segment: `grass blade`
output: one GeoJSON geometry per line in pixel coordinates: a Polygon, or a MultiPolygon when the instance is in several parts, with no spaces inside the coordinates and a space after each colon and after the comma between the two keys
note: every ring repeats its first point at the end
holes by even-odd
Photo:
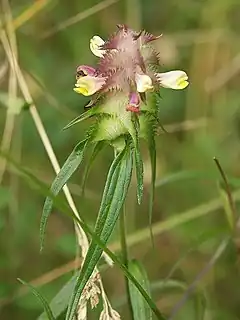
{"type": "Polygon", "coordinates": [[[45,313],[48,319],[51,320],[55,320],[55,319],[52,312],[50,307],[48,303],[44,297],[43,297],[38,290],[31,285],[24,281],[18,278],[18,282],[19,281],[23,284],[27,286],[40,302],[42,305],[45,311],[45,313]]]}
{"type": "Polygon", "coordinates": [[[227,247],[229,244],[230,237],[229,236],[222,240],[220,244],[211,258],[205,265],[203,269],[200,272],[195,278],[194,280],[189,286],[182,297],[173,308],[173,309],[169,317],[169,320],[174,320],[177,315],[179,311],[183,306],[189,298],[189,297],[195,290],[197,285],[202,279],[211,269],[219,259],[225,251],[227,247]]]}
{"type": "Polygon", "coordinates": [[[228,219],[230,225],[232,229],[234,228],[237,220],[237,215],[234,201],[232,195],[230,186],[226,175],[219,161],[215,156],[213,160],[214,160],[222,178],[224,183],[225,190],[223,189],[221,193],[223,200],[225,200],[224,203],[225,212],[228,219]]]}
{"type": "MultiPolygon", "coordinates": [[[[151,320],[152,318],[152,314],[151,310],[146,302],[141,295],[138,290],[132,283],[133,282],[129,282],[129,288],[133,312],[134,320],[151,320]]],[[[148,293],[150,296],[150,286],[146,272],[143,266],[137,260],[133,260],[128,262],[128,269],[136,279],[148,293]]]]}
{"type": "MultiPolygon", "coordinates": [[[[51,193],[55,196],[58,194],[79,166],[82,161],[84,152],[87,142],[87,140],[84,140],[76,145],[76,146],[64,164],[60,171],[57,175],[51,187],[51,193]]],[[[53,198],[47,197],[44,204],[43,211],[40,224],[40,250],[43,250],[45,232],[47,221],[52,209],[54,203],[53,198]]]]}
{"type": "Polygon", "coordinates": [[[232,207],[230,206],[229,201],[228,195],[227,193],[224,185],[221,185],[223,184],[219,182],[217,185],[219,190],[219,195],[221,196],[224,210],[225,216],[226,214],[226,219],[229,225],[231,230],[234,230],[235,225],[235,221],[234,216],[232,211],[232,207]]]}
{"type": "MultiPolygon", "coordinates": [[[[132,174],[132,151],[128,145],[123,151],[116,156],[110,168],[106,182],[95,228],[95,233],[106,246],[107,242],[114,228],[124,202],[126,197],[132,174]]],[[[76,308],[79,300],[84,288],[100,258],[103,251],[96,243],[92,241],[87,254],[78,279],[75,288],[74,292],[70,301],[66,317],[66,319],[71,320],[74,318],[76,308]]]]}

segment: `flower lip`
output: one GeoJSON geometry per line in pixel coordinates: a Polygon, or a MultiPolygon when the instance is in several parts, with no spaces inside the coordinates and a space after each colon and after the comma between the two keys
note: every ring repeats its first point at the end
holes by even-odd
{"type": "Polygon", "coordinates": [[[90,41],[90,49],[94,55],[101,58],[102,57],[103,57],[106,52],[107,51],[100,48],[104,45],[105,41],[100,37],[96,35],[97,36],[93,36],[90,41]]]}
{"type": "Polygon", "coordinates": [[[155,74],[162,87],[169,88],[177,90],[179,90],[183,89],[187,87],[189,83],[187,73],[181,70],[174,70],[172,71],[171,71],[163,73],[159,73],[155,74]]]}
{"type": "Polygon", "coordinates": [[[102,77],[95,77],[87,75],[78,79],[76,84],[75,85],[74,91],[85,96],[89,96],[94,94],[95,93],[100,90],[105,83],[106,82],[106,78],[102,77]]]}

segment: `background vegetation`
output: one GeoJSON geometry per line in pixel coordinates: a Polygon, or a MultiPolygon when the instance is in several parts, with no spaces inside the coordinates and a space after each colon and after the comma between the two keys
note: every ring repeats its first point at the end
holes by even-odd
{"type": "MultiPolygon", "coordinates": [[[[240,51],[240,5],[239,0],[149,0],[108,0],[98,1],[16,0],[10,2],[16,36],[19,64],[26,79],[28,87],[60,163],[62,164],[76,143],[82,139],[88,123],[84,122],[66,131],[61,130],[74,117],[83,112],[85,98],[73,92],[76,65],[81,64],[90,64],[96,61],[89,49],[89,40],[95,33],[103,37],[114,31],[116,23],[127,23],[131,28],[139,29],[143,28],[157,35],[163,32],[163,36],[158,42],[163,69],[183,69],[189,74],[190,86],[183,91],[162,90],[161,120],[168,134],[159,129],[157,141],[157,171],[156,194],[153,216],[154,248],[151,243],[148,222],[148,192],[150,181],[150,166],[146,145],[141,145],[144,154],[145,180],[144,204],[139,207],[136,203],[135,188],[137,183],[133,181],[127,202],[127,225],[129,237],[128,242],[131,257],[139,259],[144,265],[154,289],[153,295],[159,309],[170,315],[188,287],[199,277],[196,294],[190,295],[176,315],[176,319],[233,320],[240,319],[240,277],[238,232],[232,233],[229,215],[222,189],[218,182],[221,178],[213,160],[214,155],[218,158],[230,182],[236,202],[236,210],[240,199],[240,116],[239,109],[240,93],[239,89],[240,51]],[[233,235],[225,247],[222,242],[229,235],[233,235]],[[206,265],[208,270],[201,275],[206,265]]],[[[44,198],[21,177],[11,165],[0,158],[0,315],[1,320],[14,319],[35,319],[43,309],[32,295],[15,280],[19,277],[40,287],[43,294],[50,300],[69,279],[74,269],[75,239],[72,221],[57,211],[53,212],[48,226],[45,251],[39,254],[39,224],[44,198]]],[[[23,108],[24,102],[21,93],[17,92],[19,99],[8,101],[8,92],[14,92],[14,81],[11,75],[8,61],[1,45],[0,52],[0,127],[2,138],[2,150],[10,154],[13,159],[32,172],[36,177],[50,185],[55,176],[29,111],[23,108]]],[[[82,217],[90,226],[94,225],[107,172],[113,156],[111,148],[106,148],[96,161],[88,180],[85,199],[81,198],[81,181],[84,165],[74,175],[69,185],[82,217]]],[[[125,307],[125,293],[123,275],[116,267],[102,273],[106,291],[124,320],[130,318],[125,307]]],[[[118,229],[111,240],[110,248],[117,253],[120,248],[118,229]]],[[[6,1],[2,1],[1,18],[10,17],[6,1]]],[[[92,320],[97,318],[93,311],[92,320]]]]}

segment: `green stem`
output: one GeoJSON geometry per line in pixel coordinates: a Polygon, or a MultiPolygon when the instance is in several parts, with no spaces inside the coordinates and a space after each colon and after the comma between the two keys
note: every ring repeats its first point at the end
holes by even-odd
{"type": "MultiPolygon", "coordinates": [[[[121,245],[122,257],[122,262],[127,268],[128,266],[128,254],[126,238],[125,218],[126,212],[126,206],[124,203],[122,211],[122,213],[120,216],[119,222],[120,232],[121,245]]],[[[124,277],[126,289],[127,301],[128,302],[131,319],[135,319],[133,317],[132,303],[131,302],[129,287],[128,279],[125,275],[124,277]]]]}

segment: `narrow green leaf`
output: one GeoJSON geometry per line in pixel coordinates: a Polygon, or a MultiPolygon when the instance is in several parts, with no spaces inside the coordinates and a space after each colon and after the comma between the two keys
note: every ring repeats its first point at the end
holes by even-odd
{"type": "MultiPolygon", "coordinates": [[[[82,161],[84,153],[85,148],[88,141],[84,140],[76,145],[76,146],[70,155],[67,159],[60,171],[57,175],[51,187],[51,192],[53,196],[56,196],[61,190],[79,166],[82,161]]],[[[40,224],[40,250],[43,250],[45,232],[47,221],[52,209],[54,201],[51,197],[47,197],[44,204],[43,211],[40,224]]]]}
{"type": "MultiPolygon", "coordinates": [[[[76,275],[74,275],[60,290],[52,300],[50,303],[50,307],[55,318],[57,318],[66,310],[69,300],[69,299],[74,288],[76,279],[76,275]]],[[[46,320],[46,313],[42,313],[38,318],[37,320],[46,320]]]]}
{"type": "Polygon", "coordinates": [[[62,129],[64,130],[69,129],[69,128],[82,121],[87,119],[93,115],[94,115],[94,113],[93,109],[89,109],[89,110],[85,112],[78,116],[74,119],[62,129]]]}
{"type": "Polygon", "coordinates": [[[87,164],[83,175],[82,186],[82,196],[84,196],[85,188],[87,179],[92,165],[97,156],[102,149],[103,149],[104,145],[104,141],[100,141],[95,144],[95,145],[90,158],[87,164]]]}
{"type": "MultiPolygon", "coordinates": [[[[148,305],[141,295],[138,290],[132,283],[133,282],[129,282],[129,288],[131,301],[133,312],[134,320],[151,320],[152,318],[152,312],[148,305]]],[[[148,293],[150,296],[150,286],[148,278],[145,270],[142,264],[140,264],[137,260],[133,260],[128,262],[128,269],[130,272],[148,293]]]]}
{"type": "Polygon", "coordinates": [[[153,134],[149,134],[148,141],[148,145],[150,158],[151,164],[151,185],[149,195],[150,195],[149,204],[149,224],[151,239],[153,245],[154,242],[152,228],[152,222],[153,208],[155,191],[156,171],[156,150],[155,139],[153,134]]]}
{"type": "Polygon", "coordinates": [[[138,204],[140,204],[142,199],[143,193],[143,163],[140,150],[139,139],[139,123],[137,117],[135,117],[134,121],[133,121],[135,129],[135,137],[131,137],[133,138],[135,155],[136,176],[137,178],[137,196],[138,204]]]}
{"type": "MultiPolygon", "coordinates": [[[[131,274],[126,267],[116,255],[107,248],[96,234],[89,228],[87,224],[77,218],[69,208],[63,200],[56,198],[54,202],[59,211],[65,214],[70,217],[80,225],[85,232],[91,236],[93,241],[106,253],[123,272],[127,276],[129,280],[133,282],[148,304],[156,316],[160,320],[166,320],[165,318],[158,309],[156,305],[153,300],[152,300],[144,289],[131,274]]],[[[11,157],[0,151],[0,155],[8,160],[13,166],[18,174],[22,177],[32,186],[37,187],[39,192],[45,196],[48,196],[54,198],[52,194],[50,193],[47,185],[35,176],[27,169],[22,166],[12,159],[11,157]]]]}
{"type": "Polygon", "coordinates": [[[128,186],[131,178],[132,168],[132,153],[130,147],[126,146],[124,150],[118,154],[116,156],[109,170],[104,189],[102,198],[95,227],[95,233],[100,235],[104,228],[104,225],[109,215],[112,217],[110,214],[115,212],[119,213],[123,204],[128,190],[128,186]],[[121,199],[122,205],[118,204],[121,199]],[[127,188],[124,188],[126,183],[127,188]],[[121,205],[121,207],[118,206],[121,205]]]}
{"type": "Polygon", "coordinates": [[[45,313],[47,317],[47,319],[51,320],[55,320],[55,319],[52,312],[50,307],[48,303],[45,298],[41,295],[39,291],[31,285],[24,281],[18,278],[18,282],[19,281],[23,284],[27,286],[36,297],[42,305],[45,311],[45,313]]]}
{"type": "Polygon", "coordinates": [[[137,185],[137,196],[138,204],[141,204],[143,193],[143,163],[140,151],[137,147],[135,150],[135,161],[136,167],[137,185]]]}
{"type": "MultiPolygon", "coordinates": [[[[132,173],[132,149],[127,145],[124,150],[116,156],[110,168],[105,186],[101,203],[95,228],[95,233],[105,245],[113,231],[117,220],[126,197],[130,182],[132,173]]],[[[67,320],[72,320],[74,317],[77,305],[84,288],[100,258],[103,251],[96,243],[92,241],[85,259],[71,299],[69,305],[66,317],[67,320]]]]}

